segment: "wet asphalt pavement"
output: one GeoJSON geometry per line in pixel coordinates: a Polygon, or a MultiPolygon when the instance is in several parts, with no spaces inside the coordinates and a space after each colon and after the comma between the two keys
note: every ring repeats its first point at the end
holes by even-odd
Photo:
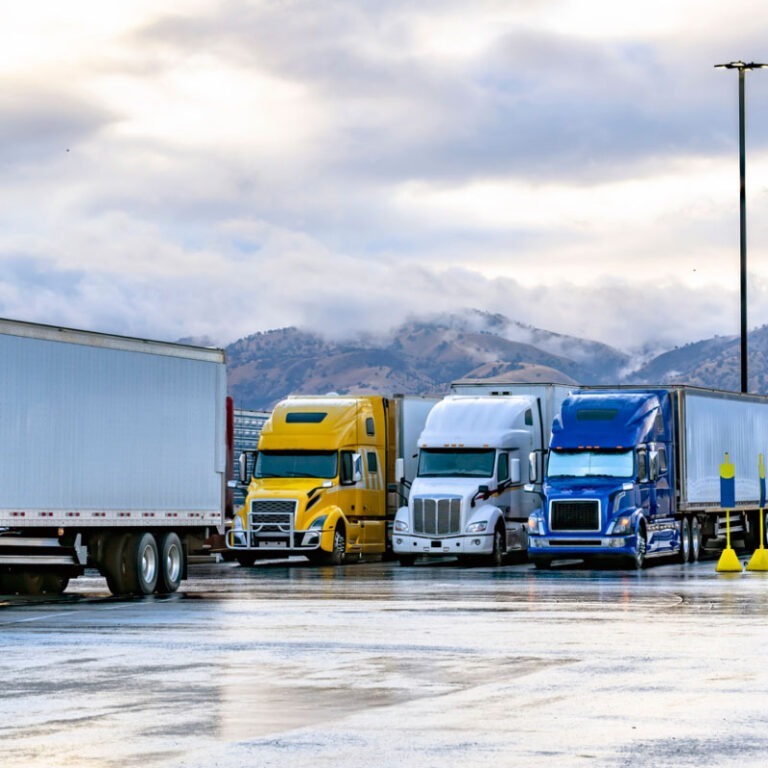
{"type": "Polygon", "coordinates": [[[263,564],[247,570],[230,563],[196,563],[179,593],[165,598],[117,599],[108,596],[104,579],[94,575],[74,580],[61,600],[0,598],[2,767],[223,766],[478,768],[485,766],[765,766],[768,762],[768,574],[717,575],[713,560],[692,565],[662,564],[637,572],[568,567],[540,573],[527,565],[465,569],[447,562],[403,568],[391,562],[316,568],[299,559],[290,564],[263,564]]]}

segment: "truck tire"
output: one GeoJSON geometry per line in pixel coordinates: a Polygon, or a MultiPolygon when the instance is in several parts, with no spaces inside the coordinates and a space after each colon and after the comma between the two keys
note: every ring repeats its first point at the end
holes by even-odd
{"type": "Polygon", "coordinates": [[[135,534],[128,542],[129,554],[134,560],[136,578],[134,591],[136,594],[147,595],[152,594],[157,586],[160,568],[160,560],[157,542],[152,532],[146,531],[135,534]]]}
{"type": "Polygon", "coordinates": [[[503,565],[506,552],[504,545],[505,533],[502,529],[497,527],[494,532],[493,543],[493,551],[488,557],[488,564],[495,567],[503,565]]]}
{"type": "Polygon", "coordinates": [[[135,576],[131,559],[127,555],[127,545],[132,535],[125,533],[112,533],[106,543],[102,565],[102,569],[107,581],[108,588],[112,594],[118,596],[132,593],[135,580],[135,576]]]}
{"type": "Polygon", "coordinates": [[[104,568],[109,589],[114,595],[147,595],[153,593],[158,581],[159,559],[157,543],[152,533],[147,531],[135,533],[120,533],[112,535],[107,543],[104,561],[104,568]]]}
{"type": "Polygon", "coordinates": [[[631,569],[636,570],[642,570],[645,564],[647,545],[647,537],[645,525],[641,522],[638,527],[637,536],[636,547],[634,555],[629,558],[629,564],[631,569]]]}
{"type": "Polygon", "coordinates": [[[334,531],[333,544],[333,548],[329,560],[331,565],[340,565],[344,563],[346,551],[346,535],[343,525],[337,525],[334,531]]]}
{"type": "Polygon", "coordinates": [[[345,529],[343,523],[339,523],[334,530],[332,548],[331,552],[320,549],[310,551],[305,554],[312,565],[340,565],[344,563],[346,558],[346,540],[345,529]]]}
{"type": "Polygon", "coordinates": [[[416,555],[398,555],[397,558],[400,566],[407,567],[413,566],[416,560],[416,555]]]}
{"type": "Polygon", "coordinates": [[[184,565],[185,553],[179,537],[174,531],[162,533],[157,542],[157,546],[159,554],[159,565],[156,591],[161,594],[166,594],[176,592],[180,585],[184,571],[184,565]]]}
{"type": "Polygon", "coordinates": [[[551,569],[552,565],[551,559],[544,557],[530,556],[529,554],[529,559],[533,564],[536,569],[541,570],[547,570],[551,569]]]}
{"type": "Polygon", "coordinates": [[[238,563],[241,567],[249,567],[253,566],[257,558],[256,553],[251,551],[246,551],[244,552],[238,552],[235,554],[235,558],[238,563]]]}
{"type": "Polygon", "coordinates": [[[680,522],[680,548],[678,554],[678,559],[680,563],[684,564],[690,561],[692,546],[690,521],[687,517],[683,517],[680,522]]]}
{"type": "Polygon", "coordinates": [[[702,534],[700,522],[696,515],[692,515],[690,521],[691,539],[690,562],[694,563],[698,561],[700,556],[702,545],[702,534]]]}

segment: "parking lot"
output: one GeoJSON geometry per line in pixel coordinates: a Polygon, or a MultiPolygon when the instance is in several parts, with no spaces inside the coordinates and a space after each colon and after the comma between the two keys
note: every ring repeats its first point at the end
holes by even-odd
{"type": "Polygon", "coordinates": [[[764,766],[768,752],[765,646],[768,641],[768,577],[761,573],[716,574],[713,560],[690,565],[660,564],[639,572],[560,567],[541,573],[525,563],[498,568],[461,568],[447,561],[404,568],[389,562],[316,568],[300,560],[243,568],[231,563],[197,563],[177,594],[164,598],[118,599],[109,597],[104,580],[95,575],[74,580],[61,600],[0,599],[3,766],[362,766],[587,766],[764,766]]]}

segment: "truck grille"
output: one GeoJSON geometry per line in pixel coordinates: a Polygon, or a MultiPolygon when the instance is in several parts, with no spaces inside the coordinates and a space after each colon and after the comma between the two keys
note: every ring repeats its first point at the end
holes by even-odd
{"type": "Polygon", "coordinates": [[[416,497],[413,504],[413,516],[414,532],[429,535],[449,535],[461,532],[461,497],[435,498],[416,497]]]}
{"type": "Polygon", "coordinates": [[[295,500],[253,500],[251,505],[250,524],[252,532],[264,534],[266,533],[291,534],[296,505],[295,500]]]}
{"type": "Polygon", "coordinates": [[[584,500],[582,501],[552,501],[550,509],[550,530],[555,531],[600,531],[600,509],[598,500],[584,500]]]}

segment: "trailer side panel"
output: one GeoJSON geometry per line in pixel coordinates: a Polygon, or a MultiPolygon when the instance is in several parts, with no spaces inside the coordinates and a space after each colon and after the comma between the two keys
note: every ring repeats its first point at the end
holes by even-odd
{"type": "Polygon", "coordinates": [[[125,339],[115,349],[97,335],[79,334],[74,341],[48,333],[34,334],[35,326],[20,324],[25,334],[0,333],[0,526],[14,527],[71,525],[124,526],[140,521],[142,525],[215,525],[220,524],[225,463],[225,411],[226,385],[223,353],[202,354],[191,347],[186,357],[184,347],[125,339]]]}

